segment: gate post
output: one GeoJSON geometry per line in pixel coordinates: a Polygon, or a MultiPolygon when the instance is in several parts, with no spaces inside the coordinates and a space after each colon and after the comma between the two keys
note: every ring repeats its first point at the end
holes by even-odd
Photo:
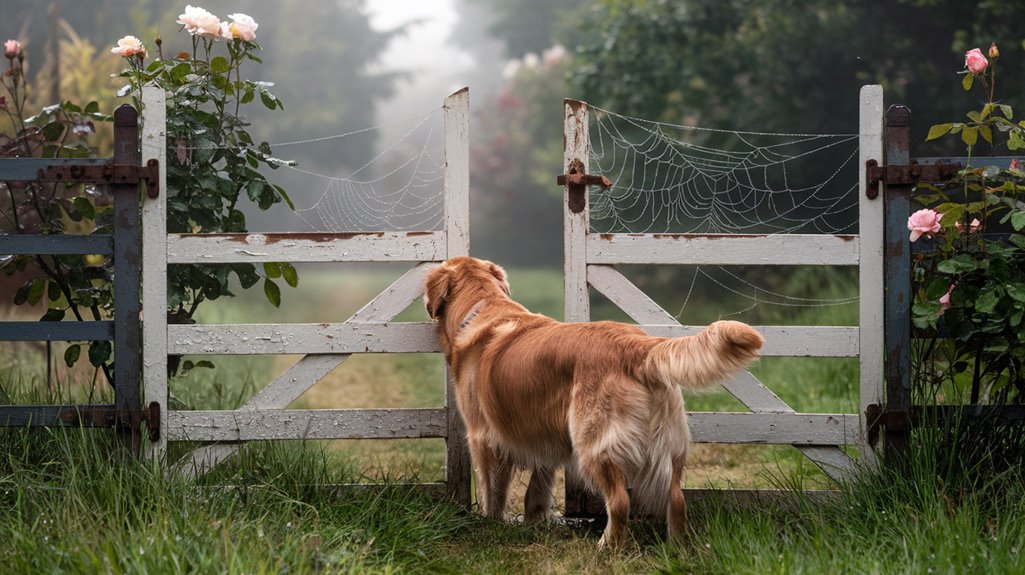
{"type": "MultiPolygon", "coordinates": [[[[446,235],[446,258],[469,255],[469,88],[464,88],[449,96],[444,103],[445,156],[444,181],[444,216],[446,235]]],[[[453,376],[446,365],[446,410],[447,422],[446,445],[446,493],[451,499],[469,509],[471,505],[471,477],[472,469],[464,425],[457,408],[453,376]]]]}
{"type": "MultiPolygon", "coordinates": [[[[911,183],[890,183],[883,186],[885,249],[885,302],[884,307],[886,400],[885,405],[885,454],[891,464],[907,449],[909,436],[908,415],[911,401],[910,380],[910,245],[907,223],[910,212],[911,183]]],[[[894,105],[887,109],[885,135],[886,165],[909,165],[909,139],[911,112],[906,106],[894,105]]]]}
{"type": "MultiPolygon", "coordinates": [[[[137,182],[111,185],[114,199],[114,348],[115,368],[114,379],[115,409],[122,413],[135,414],[122,417],[116,424],[116,434],[134,457],[140,455],[141,439],[140,355],[139,344],[141,337],[139,314],[141,310],[139,287],[142,261],[140,229],[140,184],[137,182]]],[[[124,104],[114,112],[114,164],[139,166],[142,162],[139,149],[138,112],[131,105],[124,104]]]]}
{"type": "Polygon", "coordinates": [[[167,364],[167,297],[166,168],[166,97],[163,89],[156,86],[145,86],[142,91],[143,110],[142,153],[144,163],[155,158],[159,163],[159,195],[154,198],[147,194],[142,199],[143,246],[142,279],[144,320],[142,328],[143,370],[145,399],[148,404],[156,403],[159,411],[159,422],[148,421],[149,426],[157,426],[156,430],[152,429],[146,451],[147,458],[163,465],[166,445],[168,383],[167,364]]]}
{"type": "Polygon", "coordinates": [[[879,85],[865,85],[860,90],[859,149],[859,321],[860,460],[871,465],[876,464],[876,454],[869,440],[869,429],[875,422],[869,420],[870,406],[882,406],[884,383],[884,304],[884,199],[879,197],[879,183],[870,191],[866,170],[867,162],[883,163],[883,88],[879,85]]]}
{"type": "MultiPolygon", "coordinates": [[[[569,322],[586,322],[590,320],[586,241],[589,228],[588,185],[572,185],[568,176],[574,174],[586,174],[589,163],[589,109],[586,102],[566,99],[564,103],[564,172],[567,176],[564,191],[564,321],[569,322]]],[[[586,490],[571,465],[565,468],[565,517],[593,516],[605,513],[603,501],[586,490]]]]}

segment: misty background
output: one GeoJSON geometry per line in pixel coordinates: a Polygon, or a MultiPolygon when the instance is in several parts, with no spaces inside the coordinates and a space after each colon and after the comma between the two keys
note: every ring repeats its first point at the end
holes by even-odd
{"type": "MultiPolygon", "coordinates": [[[[936,0],[873,1],[633,0],[437,0],[338,0],[333,2],[210,0],[198,3],[221,17],[240,11],[256,18],[264,63],[243,71],[250,78],[275,82],[274,92],[285,104],[284,112],[252,109],[253,136],[273,143],[276,156],[296,161],[301,171],[281,168],[269,176],[289,192],[300,212],[278,205],[264,213],[250,206],[247,216],[251,230],[307,230],[325,197],[344,203],[392,192],[409,180],[402,167],[415,156],[422,169],[441,165],[439,113],[443,97],[464,86],[470,86],[472,253],[508,265],[560,267],[562,259],[562,193],[554,180],[562,170],[562,100],[571,97],[630,117],[728,130],[828,134],[858,132],[858,90],[863,84],[882,83],[888,103],[905,103],[913,109],[912,155],[960,154],[964,151],[951,139],[926,147],[925,134],[931,124],[959,119],[982,99],[981,92],[965,93],[958,87],[965,50],[999,42],[1001,83],[1013,99],[1025,76],[1020,23],[1025,15],[1025,4],[936,0]],[[351,179],[374,183],[348,189],[351,179]]],[[[99,101],[102,109],[114,110],[122,60],[108,52],[119,37],[133,33],[149,45],[159,33],[168,56],[192,47],[175,22],[185,4],[151,0],[58,1],[6,0],[0,22],[0,36],[23,41],[35,89],[30,102],[38,107],[58,100],[99,101]]],[[[738,144],[726,133],[691,135],[692,143],[727,150],[738,144]]],[[[418,194],[440,193],[440,180],[427,177],[418,194]]],[[[807,169],[831,170],[840,160],[827,157],[807,169]]],[[[836,180],[845,186],[858,177],[852,164],[836,180]]],[[[432,222],[430,214],[410,213],[404,222],[432,222]]]]}

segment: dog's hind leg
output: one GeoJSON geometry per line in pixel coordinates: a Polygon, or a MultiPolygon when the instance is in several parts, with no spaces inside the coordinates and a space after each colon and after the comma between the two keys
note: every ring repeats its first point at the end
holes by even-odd
{"type": "Polygon", "coordinates": [[[550,467],[534,467],[531,476],[525,496],[524,514],[526,522],[530,523],[549,519],[552,505],[552,496],[551,492],[554,479],[554,469],[550,467]]]}
{"type": "Polygon", "coordinates": [[[478,499],[483,515],[497,519],[503,519],[509,485],[511,481],[513,468],[507,458],[481,440],[470,439],[469,443],[472,460],[476,468],[478,484],[478,499]]]}
{"type": "Polygon", "coordinates": [[[609,548],[616,549],[621,547],[625,541],[626,531],[630,508],[630,503],[625,475],[617,465],[606,459],[600,462],[593,462],[581,461],[581,470],[603,495],[606,505],[608,520],[605,530],[599,542],[599,548],[609,548]]]}
{"type": "Polygon", "coordinates": [[[668,539],[680,541],[686,537],[688,525],[686,502],[680,485],[685,463],[685,455],[673,460],[667,517],[668,521],[668,539]]]}

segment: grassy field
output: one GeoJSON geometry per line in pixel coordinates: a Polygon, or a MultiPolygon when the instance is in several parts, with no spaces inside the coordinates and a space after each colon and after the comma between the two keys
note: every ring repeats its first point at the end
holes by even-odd
{"type": "MultiPolygon", "coordinates": [[[[0,431],[0,542],[0,564],[11,573],[318,573],[646,573],[910,573],[1019,572],[1025,564],[1025,484],[1017,471],[994,474],[983,468],[963,466],[935,437],[917,436],[915,456],[898,469],[867,471],[860,482],[836,486],[791,447],[697,446],[687,476],[687,486],[778,487],[790,493],[782,505],[742,505],[712,497],[691,504],[692,537],[682,545],[665,545],[655,525],[633,523],[627,548],[617,553],[595,552],[600,526],[585,523],[532,526],[489,521],[403,488],[343,493],[310,486],[369,481],[440,481],[444,472],[443,442],[438,440],[259,444],[199,481],[165,478],[159,469],[122,459],[105,430],[0,431]],[[804,488],[837,487],[839,496],[826,501],[806,497],[804,488]]],[[[438,355],[406,355],[353,357],[296,401],[292,407],[424,407],[444,404],[443,365],[438,355]]],[[[399,275],[401,269],[304,268],[299,289],[286,291],[280,311],[251,294],[205,306],[201,322],[340,322],[399,275]]],[[[857,404],[857,362],[766,357],[752,371],[797,410],[855,412],[857,404]]],[[[215,357],[216,369],[197,369],[172,383],[173,405],[194,409],[235,408],[288,367],[296,357],[215,357]]],[[[58,369],[48,386],[44,366],[23,349],[12,352],[0,378],[0,400],[28,403],[102,396],[91,371],[58,369]]],[[[685,323],[704,323],[722,317],[777,324],[856,324],[857,305],[780,309],[758,306],[738,315],[748,304],[739,298],[692,299],[680,316],[685,323]]],[[[561,316],[561,274],[551,271],[509,270],[514,297],[535,311],[561,316]]],[[[841,273],[815,279],[797,270],[790,285],[814,284],[815,297],[843,297],[853,284],[841,273]]],[[[676,278],[637,278],[657,301],[674,312],[683,306],[676,278]]],[[[740,410],[739,404],[725,391],[686,397],[690,410],[740,410]]],[[[595,318],[622,318],[598,297],[593,300],[595,318]]],[[[418,302],[399,319],[426,320],[418,302]]]]}

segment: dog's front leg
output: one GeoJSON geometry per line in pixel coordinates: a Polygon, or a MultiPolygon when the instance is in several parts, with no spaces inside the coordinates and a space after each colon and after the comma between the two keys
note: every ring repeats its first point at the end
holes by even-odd
{"type": "Polygon", "coordinates": [[[492,448],[482,439],[478,438],[469,440],[471,456],[476,469],[478,486],[477,493],[478,502],[484,515],[497,519],[503,519],[509,485],[511,481],[513,468],[508,459],[492,448]]]}
{"type": "Polygon", "coordinates": [[[552,505],[552,498],[551,491],[554,478],[554,469],[549,467],[534,467],[532,472],[525,497],[524,515],[527,523],[542,521],[549,519],[552,505]]]}

